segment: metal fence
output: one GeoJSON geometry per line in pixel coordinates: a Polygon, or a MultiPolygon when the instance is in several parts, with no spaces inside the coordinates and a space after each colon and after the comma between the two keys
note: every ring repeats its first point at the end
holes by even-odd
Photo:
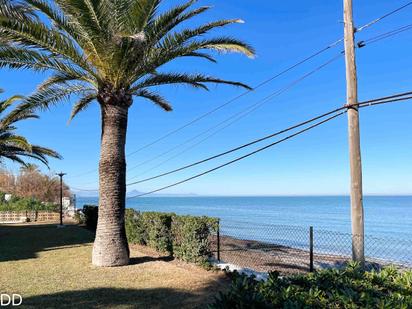
{"type": "MultiPolygon", "coordinates": [[[[222,262],[231,264],[241,268],[246,268],[259,272],[278,271],[282,273],[301,273],[326,268],[337,268],[341,267],[351,260],[352,244],[352,235],[343,233],[307,227],[259,224],[255,225],[245,222],[220,223],[218,234],[213,236],[211,242],[214,258],[222,262]]],[[[408,268],[412,267],[412,240],[407,239],[383,238],[365,235],[365,245],[366,267],[376,269],[391,264],[408,268]]]]}

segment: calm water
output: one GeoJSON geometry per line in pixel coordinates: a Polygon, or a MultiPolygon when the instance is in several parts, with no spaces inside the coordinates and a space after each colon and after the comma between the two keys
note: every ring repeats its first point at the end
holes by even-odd
{"type": "MultiPolygon", "coordinates": [[[[309,226],[314,226],[317,243],[317,250],[325,252],[344,252],[350,254],[350,237],[340,237],[334,242],[333,235],[323,238],[321,230],[325,230],[348,234],[351,232],[350,221],[350,210],[349,197],[341,196],[326,196],[322,197],[144,197],[127,201],[127,207],[143,211],[151,211],[174,212],[178,214],[203,215],[221,218],[221,229],[223,234],[262,241],[268,241],[298,247],[307,247],[307,230],[309,226]],[[289,226],[280,228],[274,226],[289,226]]],[[[403,255],[402,259],[412,261],[412,249],[410,245],[412,240],[412,196],[366,196],[364,200],[365,218],[365,234],[371,236],[370,240],[366,240],[366,249],[372,251],[375,257],[388,257],[392,254],[396,256],[403,255]],[[375,241],[372,237],[383,238],[391,238],[404,243],[400,246],[393,243],[389,240],[381,241],[375,241]]],[[[84,204],[97,204],[97,198],[78,198],[77,205],[79,209],[84,204]]]]}

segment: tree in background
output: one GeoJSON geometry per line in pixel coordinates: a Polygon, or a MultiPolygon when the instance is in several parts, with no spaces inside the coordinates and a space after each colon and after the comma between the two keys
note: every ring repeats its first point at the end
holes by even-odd
{"type": "MultiPolygon", "coordinates": [[[[39,201],[58,204],[60,200],[60,183],[58,178],[52,174],[43,174],[36,165],[30,164],[22,167],[17,175],[12,175],[14,174],[5,170],[0,170],[0,192],[9,193],[22,198],[33,198],[39,201]]],[[[68,186],[63,182],[63,196],[72,196],[68,186]]]]}
{"type": "Polygon", "coordinates": [[[5,193],[14,193],[15,191],[15,181],[16,183],[15,177],[12,173],[4,169],[1,169],[0,167],[0,192],[5,193]]]}
{"type": "MultiPolygon", "coordinates": [[[[28,108],[27,104],[21,104],[12,109],[13,104],[17,101],[24,99],[19,96],[14,96],[6,100],[0,102],[0,164],[4,165],[6,160],[7,159],[23,165],[27,165],[25,159],[29,158],[37,160],[48,166],[48,157],[61,158],[59,154],[51,149],[36,145],[31,144],[26,138],[20,135],[16,134],[16,126],[20,121],[39,118],[28,108]]],[[[0,93],[2,92],[0,88],[0,93]]]]}
{"type": "Polygon", "coordinates": [[[124,0],[120,1],[98,0],[20,0],[43,18],[8,18],[7,11],[0,20],[0,33],[9,44],[0,48],[0,66],[15,69],[32,69],[38,71],[54,71],[53,75],[39,86],[37,92],[25,101],[34,107],[47,108],[72,96],[79,98],[72,111],[71,119],[97,101],[100,107],[102,124],[101,151],[99,166],[99,218],[93,250],[93,264],[100,266],[117,266],[129,264],[129,252],[124,223],[126,185],[126,169],[125,148],[129,109],[133,103],[133,98],[147,99],[167,112],[172,110],[170,103],[156,91],[159,85],[183,84],[206,90],[208,83],[226,84],[249,88],[244,84],[201,74],[178,71],[171,72],[164,69],[165,65],[179,58],[184,59],[190,57],[216,62],[210,51],[223,53],[236,52],[252,57],[254,49],[240,40],[226,36],[208,37],[209,31],[236,23],[243,23],[240,19],[218,20],[193,28],[182,28],[183,23],[209,10],[207,6],[194,8],[195,0],[176,6],[162,13],[158,12],[162,0],[124,0]]]}

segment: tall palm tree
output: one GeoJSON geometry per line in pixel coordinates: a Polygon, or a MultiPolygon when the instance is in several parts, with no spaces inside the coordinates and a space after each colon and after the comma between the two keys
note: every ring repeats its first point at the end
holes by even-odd
{"type": "Polygon", "coordinates": [[[31,166],[31,164],[26,163],[25,158],[30,158],[38,160],[47,165],[48,161],[47,157],[61,158],[59,154],[52,150],[47,148],[31,144],[29,142],[25,137],[15,134],[16,128],[16,124],[20,121],[34,118],[38,118],[38,116],[21,104],[9,112],[6,111],[17,101],[23,99],[19,96],[14,96],[6,100],[0,102],[0,163],[2,163],[5,158],[21,164],[24,166],[31,166]]]}
{"type": "Polygon", "coordinates": [[[214,55],[207,52],[238,52],[253,58],[254,49],[240,40],[226,36],[208,37],[211,30],[236,23],[243,23],[240,19],[219,20],[193,28],[181,28],[183,23],[209,10],[208,6],[194,7],[196,0],[192,0],[163,12],[159,12],[160,0],[20,0],[36,11],[43,18],[19,20],[3,19],[0,23],[0,34],[13,44],[0,48],[0,67],[24,69],[28,68],[39,71],[51,70],[55,73],[40,85],[37,91],[26,101],[33,106],[46,108],[73,95],[79,98],[72,111],[71,119],[96,101],[100,105],[102,126],[99,168],[99,215],[92,261],[95,266],[116,266],[129,264],[129,252],[124,226],[126,170],[125,148],[128,113],[135,97],[148,100],[166,111],[172,111],[170,103],[155,90],[158,85],[183,84],[207,90],[207,83],[220,83],[249,88],[244,84],[201,74],[181,72],[168,72],[162,67],[175,59],[193,57],[215,62],[214,55]]]}

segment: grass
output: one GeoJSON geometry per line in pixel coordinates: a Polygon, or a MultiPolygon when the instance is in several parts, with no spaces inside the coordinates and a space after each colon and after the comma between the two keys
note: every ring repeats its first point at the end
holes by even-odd
{"type": "Polygon", "coordinates": [[[24,308],[158,308],[201,308],[209,304],[218,291],[225,290],[229,283],[222,273],[207,271],[199,267],[160,256],[148,248],[137,246],[131,246],[131,266],[108,268],[99,268],[91,265],[91,256],[93,233],[74,225],[59,229],[54,225],[28,225],[0,225],[0,293],[17,293],[22,295],[24,308]]]}

